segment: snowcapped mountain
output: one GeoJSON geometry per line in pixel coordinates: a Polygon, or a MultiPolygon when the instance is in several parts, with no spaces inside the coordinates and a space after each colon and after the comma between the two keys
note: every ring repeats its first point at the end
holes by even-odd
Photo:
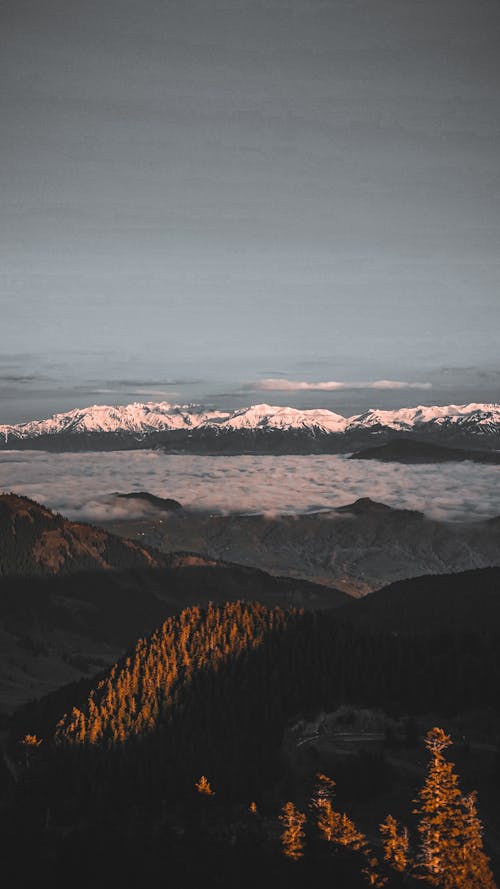
{"type": "Polygon", "coordinates": [[[18,438],[27,439],[46,435],[92,433],[130,433],[136,435],[142,435],[161,431],[193,428],[204,423],[221,421],[229,417],[228,413],[213,411],[206,411],[194,405],[172,405],[166,402],[150,403],[137,403],[121,406],[94,405],[90,407],[57,414],[45,420],[29,422],[13,426],[0,426],[0,436],[7,438],[18,438]]]}
{"type": "Polygon", "coordinates": [[[339,414],[326,410],[310,410],[302,411],[285,407],[276,407],[265,404],[256,405],[233,412],[207,411],[196,405],[172,405],[166,402],[156,403],[133,403],[117,407],[101,405],[57,414],[45,420],[28,422],[22,425],[0,426],[0,436],[6,439],[28,439],[47,435],[93,433],[127,433],[138,435],[175,430],[188,430],[207,428],[231,430],[272,429],[318,429],[324,432],[343,432],[348,421],[339,414]]]}
{"type": "Polygon", "coordinates": [[[313,431],[318,430],[322,433],[339,433],[344,432],[348,421],[342,416],[326,409],[301,411],[290,407],[278,407],[265,404],[260,404],[236,411],[219,424],[219,428],[231,430],[256,430],[260,429],[281,430],[289,430],[293,429],[313,431]]]}
{"type": "Polygon", "coordinates": [[[500,405],[471,403],[464,405],[430,406],[420,406],[395,410],[376,410],[372,409],[356,417],[350,418],[347,422],[347,431],[377,427],[401,431],[411,431],[430,424],[437,426],[457,427],[466,426],[472,430],[480,431],[486,429],[500,431],[500,405]]]}
{"type": "Polygon", "coordinates": [[[200,448],[200,452],[217,451],[222,447],[251,450],[249,442],[260,442],[268,452],[287,452],[287,442],[293,442],[293,452],[332,452],[345,451],[374,440],[387,440],[401,435],[449,443],[480,440],[481,446],[500,448],[500,404],[476,404],[437,406],[420,406],[389,411],[373,409],[348,418],[327,409],[299,410],[294,408],[259,404],[231,412],[205,409],[198,405],[173,405],[167,402],[149,402],[117,406],[98,405],[57,414],[48,419],[0,427],[0,446],[11,448],[103,449],[149,447],[159,444],[174,448],[200,448]]]}

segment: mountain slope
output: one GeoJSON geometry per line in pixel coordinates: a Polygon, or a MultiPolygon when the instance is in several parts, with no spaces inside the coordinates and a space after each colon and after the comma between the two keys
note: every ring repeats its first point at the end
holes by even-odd
{"type": "Polygon", "coordinates": [[[296,605],[308,608],[332,607],[344,603],[347,597],[339,591],[299,580],[272,576],[262,571],[188,553],[163,554],[98,528],[71,522],[26,498],[0,494],[0,641],[3,655],[0,667],[0,710],[8,710],[20,702],[39,695],[84,675],[94,674],[111,663],[140,636],[148,633],[167,616],[190,604],[246,598],[259,599],[270,605],[296,605]]]}
{"type": "Polygon", "coordinates": [[[358,628],[376,632],[403,634],[456,633],[466,636],[468,632],[483,633],[500,628],[500,567],[492,567],[458,573],[418,577],[393,583],[369,596],[340,608],[336,613],[339,619],[348,621],[358,628]]]}
{"type": "Polygon", "coordinates": [[[157,569],[167,566],[167,560],[159,553],[155,554],[131,540],[119,539],[105,531],[94,526],[72,522],[27,498],[12,494],[0,494],[0,575],[35,575],[65,572],[120,569],[127,570],[144,568],[157,569]]]}
{"type": "Polygon", "coordinates": [[[259,565],[263,570],[332,585],[355,595],[370,592],[396,580],[419,575],[445,573],[500,564],[500,524],[494,521],[446,522],[433,520],[416,511],[395,509],[367,498],[337,509],[301,515],[210,515],[186,510],[164,515],[162,524],[152,518],[110,523],[110,529],[126,536],[137,536],[142,542],[161,550],[195,550],[211,558],[229,560],[238,564],[259,565]]]}

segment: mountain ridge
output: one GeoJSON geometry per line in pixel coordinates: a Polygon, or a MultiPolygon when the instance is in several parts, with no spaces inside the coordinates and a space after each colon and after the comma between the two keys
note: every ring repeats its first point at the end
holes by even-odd
{"type": "Polygon", "coordinates": [[[29,499],[12,494],[0,495],[0,644],[2,651],[0,667],[0,712],[83,676],[95,673],[112,662],[141,635],[148,633],[168,616],[191,604],[254,598],[274,606],[316,608],[333,607],[348,602],[348,595],[338,590],[300,579],[271,575],[265,571],[189,552],[163,553],[95,526],[72,522],[29,499]]]}
{"type": "Polygon", "coordinates": [[[396,462],[404,464],[430,464],[450,462],[461,462],[468,461],[492,465],[500,465],[500,451],[492,450],[480,450],[473,448],[447,447],[437,443],[405,437],[394,439],[381,445],[365,448],[350,455],[349,459],[358,460],[371,460],[383,462],[396,462]]]}
{"type": "Polygon", "coordinates": [[[12,425],[0,425],[0,446],[4,448],[51,446],[57,442],[65,442],[69,448],[135,448],[159,445],[174,448],[208,447],[211,443],[223,442],[237,448],[250,437],[267,441],[269,446],[278,448],[295,437],[294,448],[302,446],[347,449],[350,443],[369,439],[418,433],[425,437],[478,441],[483,446],[495,445],[500,434],[500,404],[474,403],[461,405],[427,406],[389,410],[370,409],[361,414],[346,417],[327,409],[300,409],[262,404],[256,404],[233,411],[210,410],[194,404],[180,405],[167,402],[136,403],[119,406],[97,405],[56,414],[49,418],[12,425]]]}

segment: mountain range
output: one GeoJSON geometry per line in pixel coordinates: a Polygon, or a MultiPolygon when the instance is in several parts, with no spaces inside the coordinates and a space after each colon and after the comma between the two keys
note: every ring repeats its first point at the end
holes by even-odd
{"type": "Polygon", "coordinates": [[[0,426],[0,448],[34,448],[50,450],[105,450],[146,448],[162,446],[169,450],[185,450],[203,453],[236,452],[300,453],[349,451],[366,444],[380,443],[398,437],[418,436],[421,440],[440,441],[453,446],[466,442],[474,447],[497,448],[500,432],[500,405],[471,403],[463,405],[423,406],[393,410],[372,409],[348,418],[327,409],[301,410],[264,404],[258,404],[231,412],[205,409],[199,406],[149,402],[118,406],[98,405],[57,414],[45,420],[35,420],[21,424],[0,426]]]}

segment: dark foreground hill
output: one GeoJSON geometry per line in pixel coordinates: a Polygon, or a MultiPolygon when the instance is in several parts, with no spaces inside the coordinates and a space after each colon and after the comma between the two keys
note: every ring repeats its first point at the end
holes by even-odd
{"type": "Polygon", "coordinates": [[[407,634],[454,633],[468,635],[500,630],[500,568],[493,567],[453,574],[429,575],[396,582],[354,603],[343,606],[338,613],[339,619],[349,621],[358,628],[376,632],[407,634]]]}
{"type": "MultiPolygon", "coordinates": [[[[484,606],[488,619],[477,627],[464,609],[462,622],[435,621],[411,634],[340,620],[338,611],[317,613],[269,609],[258,603],[235,603],[204,609],[192,607],[166,621],[148,639],[142,639],[90,688],[70,689],[17,715],[13,725],[13,737],[30,733],[25,750],[27,766],[18,765],[18,789],[13,788],[11,816],[3,831],[16,843],[20,828],[33,838],[33,848],[45,867],[53,867],[61,880],[70,859],[82,863],[73,875],[77,885],[136,885],[168,869],[185,886],[201,885],[204,868],[210,867],[209,886],[304,885],[327,874],[331,884],[350,888],[364,885],[359,858],[342,853],[324,858],[313,839],[308,859],[297,869],[284,873],[275,863],[279,853],[277,812],[285,799],[297,799],[299,808],[306,811],[315,773],[329,765],[364,782],[371,808],[384,805],[384,788],[399,780],[394,773],[395,753],[389,761],[381,753],[355,757],[351,763],[305,757],[300,774],[294,772],[283,742],[287,727],[301,715],[335,711],[343,705],[376,708],[424,721],[427,713],[453,715],[488,707],[498,711],[497,687],[500,680],[500,633],[492,598],[479,592],[471,575],[460,588],[460,599],[472,599],[476,610],[484,606]],[[214,800],[194,790],[203,774],[215,792],[214,800]],[[252,823],[249,802],[255,800],[259,818],[252,823]],[[91,842],[91,868],[83,854],[91,842]],[[117,861],[109,851],[121,847],[117,861]],[[39,748],[33,735],[45,738],[39,748]]],[[[419,591],[408,594],[406,606],[419,610],[419,591]]],[[[410,788],[405,818],[409,817],[415,791],[410,788]]],[[[440,612],[444,618],[449,605],[446,592],[440,612]]],[[[412,779],[421,778],[421,767],[411,767],[412,779]]],[[[387,886],[401,885],[391,872],[387,886]]],[[[350,606],[362,610],[363,601],[350,606]]]]}

